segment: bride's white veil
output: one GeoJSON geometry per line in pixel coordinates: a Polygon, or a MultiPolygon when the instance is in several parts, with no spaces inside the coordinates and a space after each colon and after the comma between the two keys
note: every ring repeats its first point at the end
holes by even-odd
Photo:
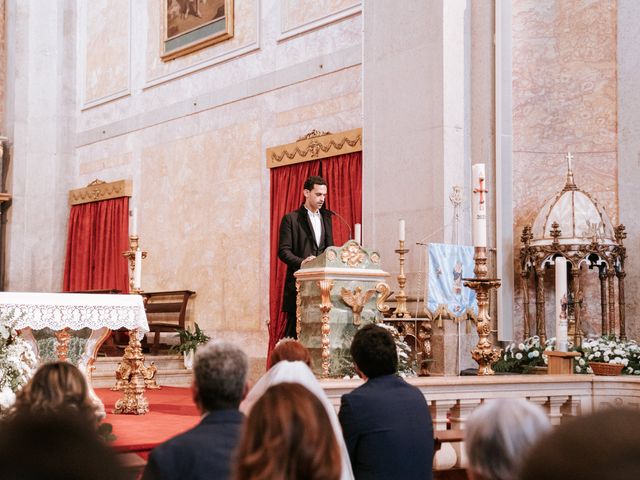
{"type": "Polygon", "coordinates": [[[305,387],[321,401],[326,410],[332,425],[333,430],[341,450],[342,466],[341,480],[350,480],[354,478],[348,453],[338,418],[334,408],[319,382],[307,365],[301,361],[280,361],[275,365],[256,383],[240,406],[240,411],[247,415],[253,406],[269,387],[282,383],[297,383],[305,387]]]}

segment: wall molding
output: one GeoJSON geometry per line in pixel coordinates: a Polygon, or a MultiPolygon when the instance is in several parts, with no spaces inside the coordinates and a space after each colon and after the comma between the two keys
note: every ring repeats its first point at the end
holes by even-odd
{"type": "Polygon", "coordinates": [[[288,29],[283,29],[282,27],[284,20],[282,10],[280,16],[281,32],[276,41],[280,42],[291,38],[323,27],[332,23],[336,23],[347,18],[360,14],[362,11],[362,2],[359,3],[328,15],[323,16],[295,27],[288,29]]]}
{"type": "MultiPolygon", "coordinates": [[[[261,15],[260,0],[255,0],[256,22],[255,28],[256,30],[256,35],[254,40],[244,45],[242,45],[230,50],[226,50],[205,58],[195,63],[183,67],[166,74],[154,77],[147,78],[142,88],[144,90],[160,85],[220,63],[226,62],[232,59],[258,51],[261,47],[261,34],[260,23],[261,15]]],[[[234,37],[238,36],[237,30],[234,37]]]]}
{"type": "Polygon", "coordinates": [[[195,96],[157,109],[127,117],[120,120],[80,132],[76,136],[75,144],[76,148],[96,143],[181,118],[190,115],[196,114],[228,104],[287,87],[346,69],[361,65],[362,61],[362,46],[358,44],[329,55],[324,55],[278,70],[226,87],[204,94],[195,96]]]}
{"type": "Polygon", "coordinates": [[[78,72],[76,77],[79,85],[79,97],[80,111],[84,111],[118,99],[131,95],[132,57],[132,28],[133,2],[129,2],[127,24],[128,36],[127,85],[123,88],[98,98],[87,100],[86,95],[86,82],[87,78],[86,65],[87,26],[86,9],[86,0],[79,2],[79,12],[77,30],[78,72]]]}

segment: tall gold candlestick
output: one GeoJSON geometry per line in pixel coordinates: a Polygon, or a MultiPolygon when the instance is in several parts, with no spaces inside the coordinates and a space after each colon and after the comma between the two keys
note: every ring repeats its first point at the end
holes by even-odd
{"type": "MultiPolygon", "coordinates": [[[[130,286],[130,293],[135,294],[140,294],[143,290],[135,287],[135,281],[134,276],[136,264],[136,253],[139,247],[139,235],[130,235],[129,238],[130,246],[129,250],[122,253],[123,256],[129,260],[129,266],[130,272],[129,276],[130,286]]],[[[141,251],[141,258],[145,259],[147,255],[147,251],[141,251]]]]}
{"type": "Polygon", "coordinates": [[[491,330],[491,320],[489,314],[489,295],[491,290],[500,287],[501,283],[501,279],[492,279],[488,278],[487,258],[487,247],[474,247],[474,261],[475,263],[474,272],[477,277],[464,279],[464,285],[475,290],[476,292],[478,307],[478,313],[477,330],[479,338],[477,346],[471,352],[473,358],[478,364],[478,375],[494,375],[494,371],[492,365],[497,362],[501,355],[502,349],[493,348],[490,338],[491,330]]]}
{"type": "Polygon", "coordinates": [[[404,289],[406,282],[406,278],[404,271],[405,254],[409,252],[409,250],[405,248],[405,241],[400,239],[399,244],[400,248],[394,251],[399,254],[400,270],[397,278],[398,280],[399,292],[395,295],[396,303],[396,307],[391,317],[394,318],[411,318],[411,316],[406,305],[407,296],[404,289]]]}

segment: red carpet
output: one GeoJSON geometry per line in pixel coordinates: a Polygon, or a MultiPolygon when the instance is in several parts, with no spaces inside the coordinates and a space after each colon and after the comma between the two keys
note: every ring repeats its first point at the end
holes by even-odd
{"type": "Polygon", "coordinates": [[[189,388],[163,387],[159,390],[146,390],[145,395],[149,402],[149,412],[144,415],[116,415],[112,414],[116,401],[122,397],[122,392],[112,391],[108,389],[95,389],[96,393],[104,403],[107,415],[104,421],[113,425],[113,433],[117,437],[112,446],[120,452],[148,453],[152,448],[170,438],[195,426],[200,421],[200,415],[191,398],[191,392],[189,388]]]}

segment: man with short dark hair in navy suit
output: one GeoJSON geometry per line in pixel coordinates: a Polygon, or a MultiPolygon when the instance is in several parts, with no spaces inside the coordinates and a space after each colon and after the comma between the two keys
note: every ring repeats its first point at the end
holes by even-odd
{"type": "Polygon", "coordinates": [[[410,385],[396,374],[398,361],[396,346],[393,337],[389,331],[377,325],[367,324],[356,333],[350,349],[357,373],[367,382],[351,392],[342,396],[339,418],[356,479],[375,479],[430,480],[432,476],[433,449],[434,441],[431,414],[425,398],[418,388],[410,385]]]}
{"type": "Polygon", "coordinates": [[[244,417],[238,408],[248,389],[246,381],[248,366],[247,354],[233,344],[225,342],[210,342],[198,349],[195,357],[194,368],[193,399],[202,414],[201,422],[195,427],[165,442],[152,450],[142,478],[146,480],[174,480],[226,479],[230,477],[233,452],[239,440],[240,432],[244,417]]]}

